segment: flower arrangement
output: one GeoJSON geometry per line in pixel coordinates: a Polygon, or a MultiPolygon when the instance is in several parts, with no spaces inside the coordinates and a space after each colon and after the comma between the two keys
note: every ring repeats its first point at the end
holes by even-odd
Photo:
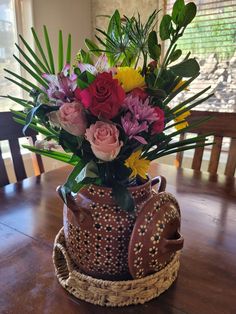
{"type": "Polygon", "coordinates": [[[66,54],[64,54],[62,30],[59,32],[58,47],[58,70],[56,67],[47,29],[44,25],[45,50],[40,42],[33,27],[32,32],[38,51],[37,55],[21,35],[20,37],[24,49],[16,45],[22,58],[14,57],[36,82],[29,81],[8,69],[4,70],[13,77],[6,77],[30,94],[31,100],[20,99],[13,96],[5,96],[24,107],[24,111],[13,111],[15,121],[25,126],[23,132],[29,127],[44,135],[45,139],[34,146],[25,146],[31,151],[74,165],[73,169],[62,189],[64,195],[69,192],[77,193],[83,185],[92,184],[108,186],[112,188],[114,197],[118,205],[127,210],[134,210],[134,202],[127,189],[130,184],[139,184],[147,179],[148,168],[151,161],[163,156],[205,145],[209,145],[207,135],[202,135],[180,141],[173,141],[174,137],[196,126],[188,124],[186,117],[190,114],[190,110],[210,97],[211,95],[200,97],[210,89],[210,86],[176,106],[170,106],[175,96],[182,92],[186,92],[192,81],[196,79],[200,70],[197,60],[190,57],[190,53],[182,57],[182,51],[177,48],[177,42],[196,15],[196,5],[191,2],[185,5],[184,0],[176,0],[171,15],[166,14],[162,18],[158,33],[156,25],[158,12],[154,11],[145,23],[141,22],[140,16],[122,17],[118,11],[111,15],[107,31],[97,29],[98,33],[96,37],[99,46],[89,39],[84,40],[88,50],[80,50],[75,61],[71,62],[71,35],[68,36],[66,54]],[[164,41],[170,43],[167,52],[162,47],[164,41]],[[64,152],[56,150],[58,143],[64,152]]]}

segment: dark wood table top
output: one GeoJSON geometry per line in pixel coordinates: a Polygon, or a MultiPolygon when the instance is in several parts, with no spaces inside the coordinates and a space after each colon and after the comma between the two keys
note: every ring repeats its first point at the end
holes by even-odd
{"type": "Polygon", "coordinates": [[[93,305],[79,300],[68,294],[59,284],[55,276],[52,261],[52,250],[54,238],[62,225],[62,203],[55,191],[57,185],[63,183],[68,173],[68,167],[58,169],[36,177],[25,179],[20,183],[8,185],[0,190],[0,313],[25,314],[29,313],[40,314],[45,313],[62,314],[104,314],[108,313],[149,314],[157,313],[172,314],[188,313],[195,314],[230,314],[236,313],[236,186],[236,181],[222,176],[212,177],[207,174],[199,173],[188,170],[177,170],[171,166],[153,164],[151,170],[152,176],[159,174],[166,176],[168,182],[166,190],[176,195],[182,210],[182,233],[185,239],[185,245],[182,253],[180,273],[176,282],[169,290],[156,299],[143,305],[131,306],[123,308],[106,308],[93,305]]]}

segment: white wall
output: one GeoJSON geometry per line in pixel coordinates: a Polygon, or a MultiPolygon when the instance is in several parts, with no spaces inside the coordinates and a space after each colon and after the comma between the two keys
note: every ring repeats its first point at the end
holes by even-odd
{"type": "Polygon", "coordinates": [[[71,33],[72,37],[72,58],[78,50],[84,46],[84,39],[87,37],[91,37],[92,32],[91,11],[91,0],[32,0],[33,10],[33,20],[34,26],[41,37],[43,25],[47,26],[52,43],[53,49],[57,50],[58,35],[58,31],[61,29],[63,32],[64,36],[71,33]]]}

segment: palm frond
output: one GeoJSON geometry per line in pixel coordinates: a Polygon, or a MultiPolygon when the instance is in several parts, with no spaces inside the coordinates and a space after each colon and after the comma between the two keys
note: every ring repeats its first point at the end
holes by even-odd
{"type": "Polygon", "coordinates": [[[61,72],[63,68],[64,64],[64,59],[63,42],[63,35],[61,30],[60,29],[58,36],[58,72],[61,72]]]}
{"type": "Polygon", "coordinates": [[[70,64],[71,62],[71,34],[69,34],[68,37],[67,45],[66,60],[67,64],[70,64]]]}
{"type": "Polygon", "coordinates": [[[31,30],[37,47],[42,57],[45,64],[45,66],[47,70],[44,72],[52,73],[47,59],[41,44],[37,34],[34,28],[32,26],[31,30]]]}
{"type": "Polygon", "coordinates": [[[47,69],[47,68],[40,59],[37,55],[25,40],[20,34],[19,36],[24,45],[31,55],[38,65],[42,70],[45,73],[49,71],[49,69],[47,69]]]}
{"type": "Polygon", "coordinates": [[[49,37],[47,29],[47,28],[44,24],[43,30],[44,28],[44,37],[47,49],[49,61],[50,67],[51,72],[49,73],[55,74],[55,70],[53,54],[51,46],[49,37]]]}

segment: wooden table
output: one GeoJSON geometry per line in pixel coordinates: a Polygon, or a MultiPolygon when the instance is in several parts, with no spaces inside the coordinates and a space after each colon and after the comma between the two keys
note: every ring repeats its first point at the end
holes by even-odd
{"type": "Polygon", "coordinates": [[[195,173],[191,170],[177,170],[172,167],[152,164],[151,175],[162,174],[168,178],[167,190],[175,194],[180,203],[182,210],[182,233],[185,238],[185,244],[182,255],[180,272],[177,281],[169,290],[156,299],[144,305],[132,306],[125,308],[105,308],[89,304],[79,300],[70,295],[59,285],[55,276],[52,261],[52,249],[55,236],[62,225],[62,203],[55,191],[58,184],[63,183],[68,173],[68,168],[61,168],[33,178],[26,179],[20,183],[8,185],[0,190],[0,313],[25,314],[29,313],[38,314],[48,313],[59,314],[96,314],[116,313],[155,314],[162,313],[167,314],[194,313],[201,314],[231,314],[236,313],[236,195],[235,180],[224,177],[211,177],[207,174],[195,173]]]}

